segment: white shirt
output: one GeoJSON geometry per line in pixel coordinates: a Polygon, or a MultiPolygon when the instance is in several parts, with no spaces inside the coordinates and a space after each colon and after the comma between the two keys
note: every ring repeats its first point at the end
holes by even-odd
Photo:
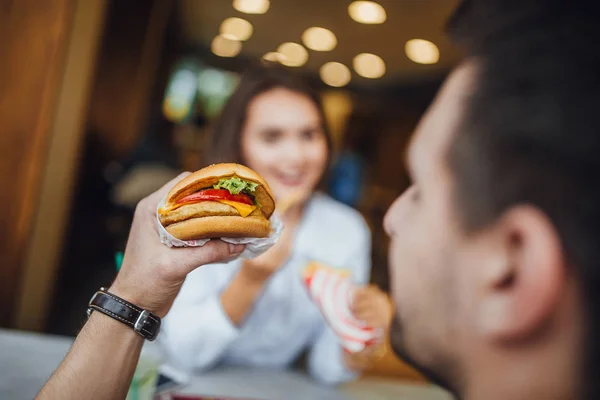
{"type": "Polygon", "coordinates": [[[309,297],[301,278],[302,269],[311,261],[318,261],[333,267],[351,270],[354,281],[359,284],[368,283],[370,271],[371,237],[367,225],[358,212],[322,194],[315,194],[308,203],[297,232],[292,253],[287,263],[274,273],[241,326],[235,326],[224,311],[220,299],[220,294],[227,286],[240,267],[242,261],[204,266],[189,274],[170,312],[164,319],[159,340],[171,363],[184,369],[197,372],[219,365],[247,366],[265,368],[283,368],[291,364],[305,349],[309,348],[308,368],[311,375],[320,382],[333,384],[352,379],[354,375],[344,367],[343,352],[332,330],[326,325],[318,309],[309,297]]]}

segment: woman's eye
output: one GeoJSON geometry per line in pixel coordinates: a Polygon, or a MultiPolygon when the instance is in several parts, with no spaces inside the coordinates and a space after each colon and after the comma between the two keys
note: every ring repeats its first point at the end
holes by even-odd
{"type": "Polygon", "coordinates": [[[262,137],[263,141],[271,144],[276,142],[280,139],[281,135],[282,134],[278,131],[272,130],[274,131],[267,131],[263,132],[262,137]]]}
{"type": "Polygon", "coordinates": [[[309,141],[313,140],[319,136],[320,132],[320,131],[313,129],[302,130],[302,139],[308,141],[309,141]]]}

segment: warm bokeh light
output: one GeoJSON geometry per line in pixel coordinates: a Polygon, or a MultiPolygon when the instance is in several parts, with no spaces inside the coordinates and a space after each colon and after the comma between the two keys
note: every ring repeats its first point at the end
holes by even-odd
{"type": "Polygon", "coordinates": [[[352,113],[353,108],[353,104],[351,96],[347,90],[331,89],[329,90],[325,90],[322,95],[322,103],[326,119],[336,148],[340,148],[343,142],[344,135],[347,131],[347,125],[349,117],[352,113]]]}
{"type": "Polygon", "coordinates": [[[281,45],[277,48],[277,52],[282,55],[280,62],[284,65],[294,67],[298,67],[303,65],[307,62],[308,58],[308,53],[306,49],[301,45],[297,43],[290,42],[286,42],[281,45]]]}
{"type": "Polygon", "coordinates": [[[351,74],[349,68],[342,64],[338,62],[328,62],[321,67],[320,72],[321,79],[328,85],[334,87],[341,87],[346,85],[350,82],[351,78],[351,74]]]}
{"type": "Polygon", "coordinates": [[[337,43],[337,39],[334,33],[326,28],[318,27],[310,27],[303,33],[302,38],[303,42],[307,48],[316,51],[331,51],[336,47],[337,43]]]}
{"type": "Polygon", "coordinates": [[[437,46],[433,43],[429,41],[422,39],[413,39],[406,42],[405,49],[406,54],[409,59],[416,63],[423,64],[434,64],[438,62],[440,54],[437,46]]]}
{"type": "Polygon", "coordinates": [[[262,58],[264,60],[269,62],[273,62],[282,63],[285,58],[286,57],[277,52],[270,52],[265,54],[262,58]]]}
{"type": "Polygon", "coordinates": [[[243,13],[250,14],[263,14],[267,12],[270,6],[270,0],[233,0],[233,7],[237,10],[243,13]]]}
{"type": "Polygon", "coordinates": [[[242,45],[240,41],[231,39],[218,34],[213,40],[211,44],[211,51],[216,55],[222,57],[235,57],[241,51],[242,45]]]}
{"type": "Polygon", "coordinates": [[[348,11],[352,19],[360,23],[367,24],[380,24],[386,21],[387,17],[385,9],[379,4],[372,1],[355,1],[348,6],[348,11]]]}
{"type": "Polygon", "coordinates": [[[220,29],[220,34],[226,38],[240,41],[244,41],[250,38],[253,32],[253,27],[251,23],[243,19],[233,17],[225,19],[221,24],[220,29]]]}
{"type": "Polygon", "coordinates": [[[384,75],[386,71],[386,67],[384,62],[382,58],[374,54],[368,53],[362,53],[353,58],[353,66],[355,71],[361,76],[367,78],[374,79],[379,78],[384,75]]]}

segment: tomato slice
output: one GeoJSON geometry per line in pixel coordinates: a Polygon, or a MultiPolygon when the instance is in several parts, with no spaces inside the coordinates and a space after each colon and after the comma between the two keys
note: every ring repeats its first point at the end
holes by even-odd
{"type": "Polygon", "coordinates": [[[252,200],[248,195],[244,194],[239,194],[235,195],[230,195],[230,200],[246,204],[251,205],[253,205],[253,201],[252,200]]]}
{"type": "Polygon", "coordinates": [[[176,203],[190,203],[202,201],[221,200],[227,200],[230,195],[229,191],[224,189],[210,189],[206,190],[200,191],[184,197],[176,201],[176,203]]]}
{"type": "Polygon", "coordinates": [[[192,203],[204,201],[210,201],[227,200],[234,201],[250,205],[254,204],[249,196],[244,194],[232,195],[228,190],[224,189],[207,189],[192,194],[184,197],[180,199],[176,202],[177,204],[188,203],[192,203]]]}

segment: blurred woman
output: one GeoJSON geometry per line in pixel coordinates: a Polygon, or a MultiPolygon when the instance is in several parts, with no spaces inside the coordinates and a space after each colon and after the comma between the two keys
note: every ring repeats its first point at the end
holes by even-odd
{"type": "MultiPolygon", "coordinates": [[[[369,229],[358,212],[316,191],[326,171],[331,155],[331,143],[319,98],[302,80],[279,67],[265,67],[252,70],[243,75],[236,91],[231,97],[213,128],[206,151],[208,163],[235,162],[244,164],[257,171],[269,184],[277,200],[279,216],[285,223],[285,228],[277,244],[264,254],[252,260],[239,260],[228,264],[212,265],[201,268],[189,275],[171,311],[164,321],[161,343],[175,364],[197,372],[219,364],[268,368],[283,368],[293,363],[307,349],[310,375],[323,382],[338,383],[353,378],[356,367],[343,353],[332,330],[326,325],[317,308],[309,298],[300,278],[301,272],[309,261],[318,261],[331,266],[350,270],[355,283],[365,284],[369,281],[371,244],[369,229]]],[[[365,306],[362,314],[378,314],[377,310],[365,306]]],[[[392,313],[387,309],[380,309],[383,321],[392,313]]],[[[375,291],[373,296],[384,296],[375,291]]]]}

